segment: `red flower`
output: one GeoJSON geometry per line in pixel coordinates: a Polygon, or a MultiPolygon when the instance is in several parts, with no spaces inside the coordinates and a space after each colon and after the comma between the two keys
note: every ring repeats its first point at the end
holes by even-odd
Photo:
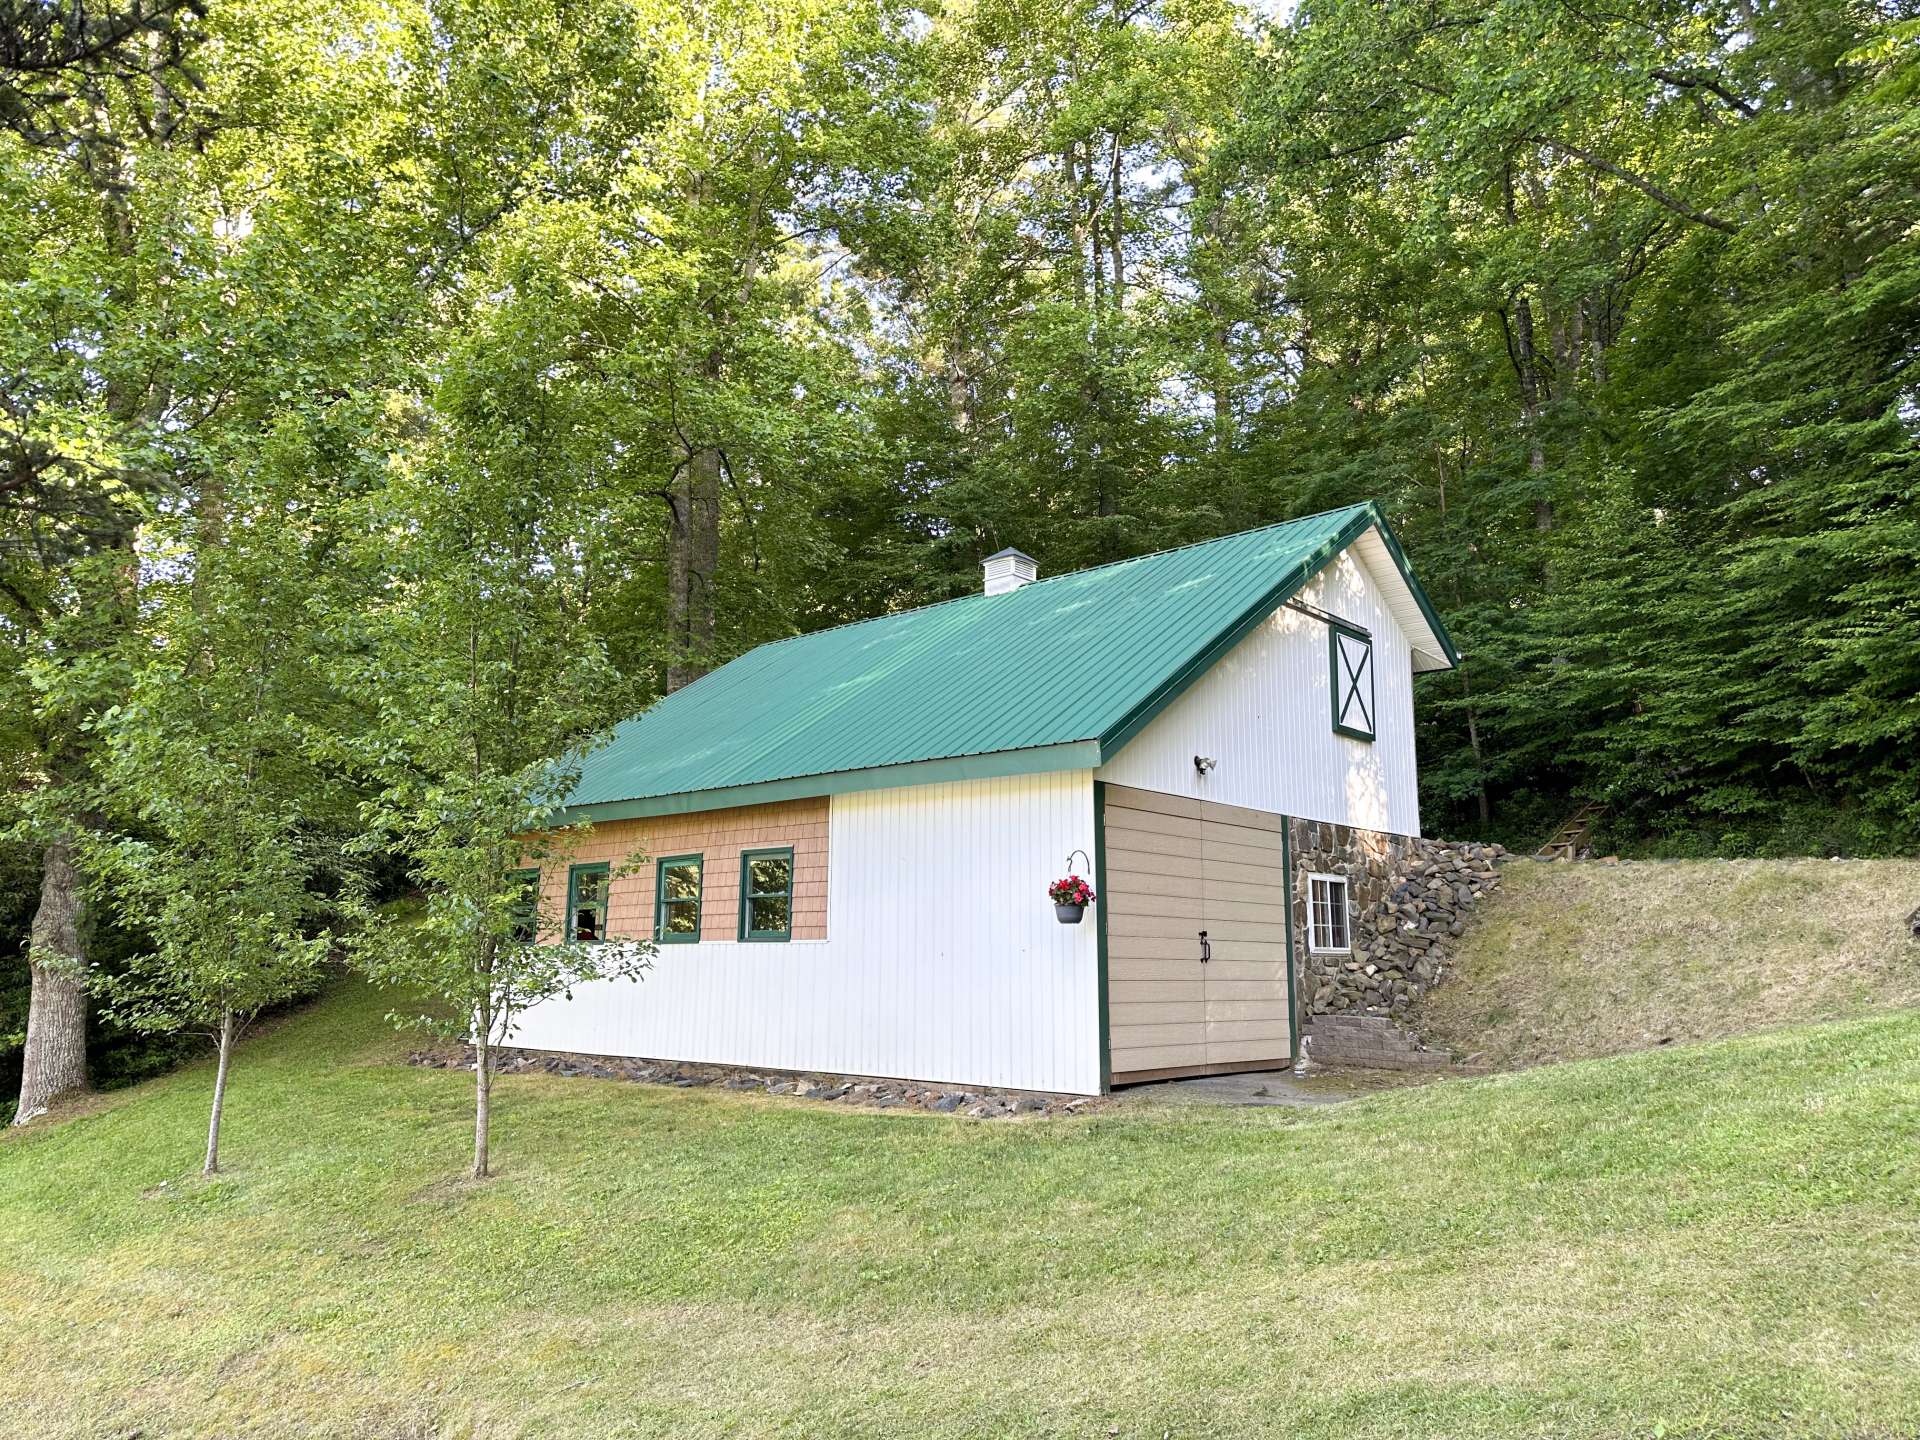
{"type": "Polygon", "coordinates": [[[1049,897],[1057,904],[1082,906],[1093,903],[1097,896],[1084,879],[1075,874],[1070,875],[1052,883],[1048,888],[1049,897]]]}

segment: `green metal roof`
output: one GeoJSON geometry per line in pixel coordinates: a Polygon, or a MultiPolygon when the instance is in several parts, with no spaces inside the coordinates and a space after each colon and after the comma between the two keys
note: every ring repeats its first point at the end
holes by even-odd
{"type": "Polygon", "coordinates": [[[1100,765],[1249,631],[1371,527],[1378,529],[1448,664],[1458,656],[1376,507],[1368,503],[1139,558],[1039,580],[1006,594],[973,596],[763,645],[662,699],[587,757],[566,809],[567,818],[615,819],[889,786],[1100,765]]]}

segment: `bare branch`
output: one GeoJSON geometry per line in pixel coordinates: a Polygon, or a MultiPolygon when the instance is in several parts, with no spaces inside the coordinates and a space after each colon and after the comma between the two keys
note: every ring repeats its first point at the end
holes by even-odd
{"type": "Polygon", "coordinates": [[[1591,152],[1547,136],[1526,135],[1520,138],[1545,146],[1623,181],[1683,217],[1727,234],[1738,234],[1738,227],[1733,223],[1692,206],[1644,177],[1623,168],[1591,152]]]}
{"type": "Polygon", "coordinates": [[[1704,89],[1721,99],[1728,106],[1747,118],[1754,118],[1758,113],[1758,107],[1739,96],[1720,82],[1709,76],[1685,73],[1660,67],[1650,72],[1652,78],[1677,88],[1704,89]]]}

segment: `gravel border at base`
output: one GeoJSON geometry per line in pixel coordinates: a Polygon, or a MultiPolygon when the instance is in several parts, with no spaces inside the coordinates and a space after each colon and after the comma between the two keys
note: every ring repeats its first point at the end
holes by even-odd
{"type": "MultiPolygon", "coordinates": [[[[813,1072],[804,1073],[645,1059],[631,1059],[506,1048],[496,1051],[496,1074],[548,1074],[562,1077],[615,1080],[679,1088],[713,1087],[837,1103],[869,1109],[912,1109],[984,1119],[1082,1115],[1111,1104],[1111,1098],[949,1086],[813,1072]]],[[[410,1053],[408,1062],[419,1067],[471,1071],[475,1062],[472,1046],[420,1051],[410,1053]]]]}

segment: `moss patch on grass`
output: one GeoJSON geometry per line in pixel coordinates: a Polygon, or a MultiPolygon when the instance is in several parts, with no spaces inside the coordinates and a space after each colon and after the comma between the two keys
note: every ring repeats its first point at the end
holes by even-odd
{"type": "Polygon", "coordinates": [[[1751,860],[1508,865],[1500,889],[1461,941],[1455,971],[1425,1000],[1418,1022],[1432,1040],[1501,1068],[1622,1053],[1664,1044],[1717,1039],[1784,1024],[1845,1018],[1920,1003],[1920,946],[1905,935],[1904,918],[1920,901],[1920,861],[1751,860]]]}
{"type": "Polygon", "coordinates": [[[503,1078],[496,1092],[497,1179],[458,1184],[471,1117],[467,1077],[399,1065],[376,999],[351,986],[243,1052],[230,1095],[229,1174],[207,1185],[192,1177],[207,1092],[203,1069],[150,1084],[69,1123],[0,1141],[0,1412],[21,1435],[357,1437],[923,1436],[1366,1436],[1895,1435],[1920,1411],[1920,1017],[1901,1015],[1379,1095],[1310,1112],[1131,1106],[1086,1119],[984,1124],[935,1115],[859,1113],[767,1096],[531,1076],[503,1078]]]}

